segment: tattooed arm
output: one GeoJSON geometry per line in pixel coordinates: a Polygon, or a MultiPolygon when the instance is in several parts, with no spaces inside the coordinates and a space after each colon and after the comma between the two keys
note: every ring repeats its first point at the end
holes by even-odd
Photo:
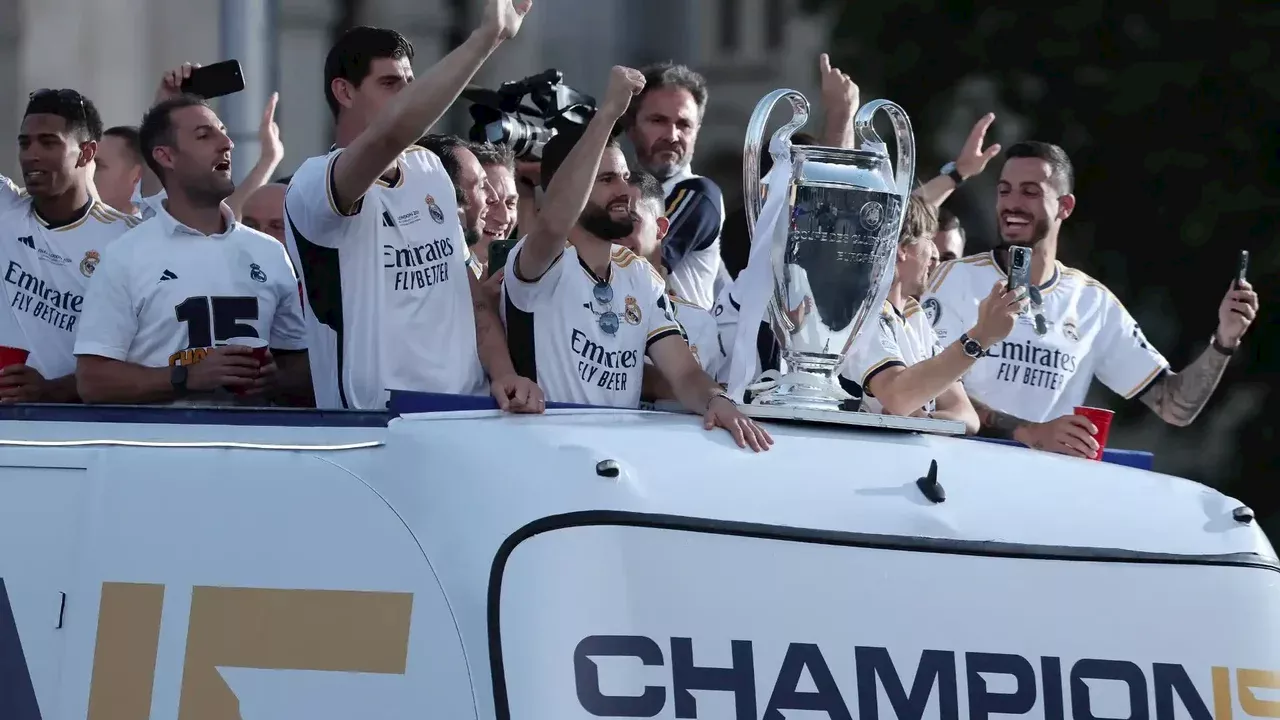
{"type": "Polygon", "coordinates": [[[1190,425],[1206,405],[1222,377],[1231,356],[1210,347],[1180,373],[1167,372],[1138,398],[1165,422],[1178,427],[1184,427],[1190,425]]]}
{"type": "Polygon", "coordinates": [[[978,436],[999,439],[1018,439],[1015,437],[1017,429],[1029,423],[1028,422],[1008,414],[1000,412],[970,396],[970,400],[978,416],[980,423],[978,436]]]}

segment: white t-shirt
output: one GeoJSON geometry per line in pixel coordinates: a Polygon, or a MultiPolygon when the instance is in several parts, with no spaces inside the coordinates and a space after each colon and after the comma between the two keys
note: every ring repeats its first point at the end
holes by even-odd
{"type": "MultiPolygon", "coordinates": [[[[672,315],[684,330],[686,339],[692,353],[703,369],[713,379],[719,370],[724,358],[724,353],[720,345],[716,323],[710,312],[669,292],[667,297],[671,302],[672,315]]],[[[652,365],[652,359],[646,356],[645,361],[646,365],[652,365]]]]}
{"type": "MultiPolygon", "coordinates": [[[[727,384],[730,380],[728,375],[731,364],[731,356],[736,340],[740,306],[733,296],[735,283],[730,282],[721,292],[711,310],[711,315],[716,324],[719,348],[722,356],[718,364],[714,377],[720,384],[727,384]]],[[[751,377],[756,378],[761,372],[758,354],[753,354],[754,366],[751,377]]]]}
{"type": "MultiPolygon", "coordinates": [[[[892,367],[908,367],[937,355],[942,349],[928,319],[915,300],[908,298],[901,313],[887,300],[873,325],[871,317],[864,325],[853,344],[841,370],[844,377],[860,385],[863,390],[862,410],[874,413],[884,412],[883,406],[870,392],[868,384],[877,373],[892,367]]],[[[936,407],[936,403],[932,401],[923,408],[931,413],[936,407]]]]}
{"type": "Polygon", "coordinates": [[[284,249],[272,238],[236,222],[233,213],[224,204],[223,213],[228,229],[219,235],[205,235],[180,223],[161,206],[154,217],[122,236],[103,252],[101,261],[88,288],[84,317],[75,342],[75,355],[94,355],[148,367],[190,365],[202,360],[209,350],[237,337],[265,337],[273,350],[295,351],[307,349],[295,275],[284,249]]]}
{"type": "Polygon", "coordinates": [[[80,218],[59,227],[52,227],[37,214],[30,198],[0,176],[0,232],[0,265],[3,269],[5,310],[0,310],[0,344],[29,350],[27,364],[47,379],[61,378],[75,373],[74,342],[81,323],[87,283],[97,268],[103,249],[142,221],[127,216],[96,200],[91,202],[80,218]]]}
{"type": "MultiPolygon", "coordinates": [[[[1058,263],[1051,281],[1040,288],[1047,331],[1043,338],[1035,333],[1034,310],[1018,318],[1009,337],[987,350],[962,379],[968,395],[996,410],[1030,421],[1041,422],[1072,413],[1074,408],[1084,403],[1091,380],[1095,377],[1127,400],[1137,396],[1170,367],[1164,357],[1147,342],[1135,320],[1104,286],[1083,273],[1058,263]]],[[[921,304],[942,344],[953,342],[975,325],[979,306],[997,280],[1008,279],[991,252],[943,263],[938,269],[921,304]]]]}
{"type": "Polygon", "coordinates": [[[287,245],[304,283],[311,369],[319,408],[384,409],[391,389],[460,394],[487,394],[487,382],[477,354],[476,328],[468,275],[468,253],[458,218],[454,188],[438,158],[432,152],[414,145],[397,159],[398,175],[393,185],[378,179],[347,216],[338,211],[333,198],[331,173],[341,149],[306,160],[293,177],[285,196],[287,245]]]}
{"type": "Polygon", "coordinates": [[[627,249],[613,245],[608,282],[614,297],[608,305],[597,302],[593,290],[599,281],[579,257],[575,248],[568,245],[543,276],[530,283],[519,278],[515,269],[524,238],[510,252],[503,280],[505,299],[502,312],[512,356],[517,372],[538,382],[548,401],[620,407],[639,407],[645,355],[652,344],[665,337],[683,334],[679,323],[675,320],[662,278],[650,264],[627,249]],[[617,330],[612,336],[601,329],[601,319],[608,311],[617,315],[617,330]]]}

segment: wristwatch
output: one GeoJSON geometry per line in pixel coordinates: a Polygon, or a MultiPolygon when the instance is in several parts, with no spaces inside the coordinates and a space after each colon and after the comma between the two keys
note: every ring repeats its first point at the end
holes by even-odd
{"type": "Polygon", "coordinates": [[[171,369],[171,376],[170,381],[176,396],[181,396],[187,394],[188,367],[184,365],[174,365],[171,369]]]}
{"type": "Polygon", "coordinates": [[[1222,355],[1229,357],[1234,355],[1235,351],[1235,348],[1229,348],[1219,343],[1215,332],[1211,337],[1211,346],[1214,350],[1222,355]]]}
{"type": "Polygon", "coordinates": [[[959,341],[961,348],[966,355],[974,359],[979,359],[983,356],[984,350],[982,344],[965,333],[960,336],[959,341]]]}
{"type": "Polygon", "coordinates": [[[947,163],[939,170],[939,174],[949,176],[953,181],[957,188],[965,182],[965,178],[961,176],[957,169],[956,163],[952,161],[947,163]]]}
{"type": "Polygon", "coordinates": [[[727,400],[736,407],[737,404],[729,393],[723,389],[720,389],[712,394],[712,396],[708,399],[706,408],[705,408],[704,412],[710,410],[711,403],[717,398],[723,398],[727,400]]]}

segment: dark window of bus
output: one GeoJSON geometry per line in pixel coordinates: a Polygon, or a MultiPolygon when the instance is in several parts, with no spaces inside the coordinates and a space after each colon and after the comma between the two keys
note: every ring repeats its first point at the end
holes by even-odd
{"type": "Polygon", "coordinates": [[[739,31],[741,15],[741,0],[719,0],[719,46],[722,51],[733,52],[739,48],[739,31]]]}
{"type": "Polygon", "coordinates": [[[784,44],[787,21],[786,12],[787,0],[766,0],[766,7],[765,26],[766,36],[765,40],[767,49],[772,51],[780,49],[784,44]]]}

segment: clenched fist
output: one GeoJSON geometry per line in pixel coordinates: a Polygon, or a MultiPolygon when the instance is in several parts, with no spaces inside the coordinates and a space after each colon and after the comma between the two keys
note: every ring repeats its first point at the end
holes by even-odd
{"type": "Polygon", "coordinates": [[[611,72],[605,99],[600,108],[611,117],[620,118],[627,110],[633,97],[642,92],[645,86],[645,78],[640,71],[622,66],[614,66],[611,72]]]}

